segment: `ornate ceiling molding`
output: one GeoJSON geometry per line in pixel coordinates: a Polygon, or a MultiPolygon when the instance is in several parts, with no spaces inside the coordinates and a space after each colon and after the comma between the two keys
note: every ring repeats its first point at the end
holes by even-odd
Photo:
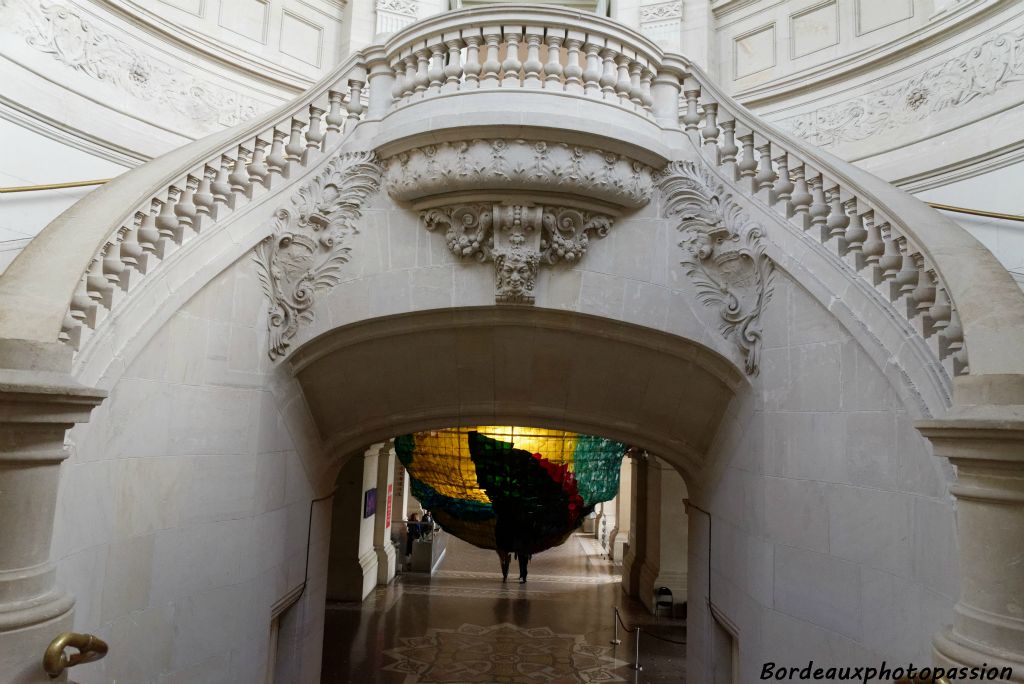
{"type": "Polygon", "coordinates": [[[911,77],[847,100],[774,121],[774,125],[813,144],[823,147],[833,147],[846,143],[860,142],[891,130],[907,127],[947,110],[951,110],[993,95],[1024,80],[1024,26],[994,35],[989,35],[960,54],[911,77]]]}
{"type": "Polygon", "coordinates": [[[732,339],[743,355],[747,374],[756,375],[759,370],[759,356],[762,338],[761,315],[773,292],[774,264],[765,254],[763,227],[750,220],[742,208],[707,169],[692,162],[672,162],[659,177],[659,186],[665,198],[665,217],[678,219],[677,228],[684,237],[679,244],[685,254],[681,262],[697,287],[698,297],[704,305],[717,308],[721,320],[720,329],[724,337],[732,339]]]}
{"type": "Polygon", "coordinates": [[[563,143],[497,138],[442,143],[414,148],[390,157],[385,161],[388,192],[397,200],[412,201],[453,192],[477,192],[483,190],[498,190],[504,192],[556,193],[560,196],[574,195],[624,208],[638,208],[646,204],[652,195],[654,170],[645,164],[620,154],[563,143]]]}
{"type": "Polygon", "coordinates": [[[495,299],[496,303],[534,304],[537,274],[541,264],[554,264],[562,261],[573,263],[585,256],[591,237],[603,238],[612,227],[613,217],[608,214],[567,206],[509,202],[469,202],[427,209],[421,212],[421,221],[428,231],[443,229],[449,249],[460,258],[495,263],[495,299]]]}
{"type": "Polygon", "coordinates": [[[364,203],[381,188],[382,168],[373,152],[356,152],[339,155],[330,160],[321,172],[299,189],[291,198],[291,206],[278,208],[274,213],[275,231],[256,247],[254,256],[263,288],[269,300],[269,356],[273,360],[284,355],[300,325],[310,323],[315,318],[312,308],[319,294],[340,283],[342,266],[349,261],[350,248],[346,243],[351,235],[359,232],[356,222],[361,216],[364,203]]]}
{"type": "Polygon", "coordinates": [[[0,0],[0,33],[11,32],[23,36],[26,44],[63,64],[96,80],[114,84],[133,98],[166,106],[182,116],[197,122],[202,131],[210,132],[248,120],[267,108],[267,104],[204,79],[200,79],[183,72],[181,67],[153,57],[137,46],[104,30],[98,23],[71,5],[52,2],[31,2],[27,0],[0,0]]]}

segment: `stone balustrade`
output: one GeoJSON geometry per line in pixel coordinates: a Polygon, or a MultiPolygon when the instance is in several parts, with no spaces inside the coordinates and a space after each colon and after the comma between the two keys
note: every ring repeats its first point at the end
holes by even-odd
{"type": "Polygon", "coordinates": [[[900,196],[897,204],[882,202],[875,192],[862,186],[851,165],[812,149],[776,131],[719,90],[702,71],[691,65],[681,87],[679,126],[733,188],[774,210],[843,262],[880,293],[926,342],[951,376],[967,374],[969,369],[963,329],[954,299],[933,258],[917,236],[923,235],[928,226],[911,227],[906,213],[907,203],[918,203],[908,196],[900,196]]]}
{"type": "Polygon", "coordinates": [[[200,234],[216,229],[217,223],[273,190],[286,179],[297,176],[302,169],[316,166],[328,151],[336,148],[345,134],[362,118],[365,108],[362,92],[367,80],[367,68],[361,53],[350,59],[297,100],[257,122],[235,130],[226,142],[217,135],[184,148],[209,147],[198,159],[170,172],[171,178],[155,186],[138,201],[126,201],[114,206],[120,217],[112,217],[109,237],[94,255],[72,296],[58,338],[78,349],[115,306],[177,250],[200,234]]]}
{"type": "Polygon", "coordinates": [[[418,23],[393,36],[386,45],[387,61],[394,77],[392,110],[424,100],[456,93],[492,90],[540,90],[596,100],[652,117],[652,82],[657,73],[661,52],[655,45],[619,25],[590,14],[543,7],[527,9],[521,7],[499,6],[444,15],[418,23]]]}

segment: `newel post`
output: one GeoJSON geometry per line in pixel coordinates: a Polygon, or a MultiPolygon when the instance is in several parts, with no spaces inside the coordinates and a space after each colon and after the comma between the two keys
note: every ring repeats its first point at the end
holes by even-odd
{"type": "Polygon", "coordinates": [[[393,103],[393,91],[395,79],[395,72],[388,62],[383,46],[371,46],[365,50],[369,86],[367,119],[382,119],[393,103]]]}
{"type": "Polygon", "coordinates": [[[997,384],[1020,385],[1020,378],[990,378],[969,376],[971,387],[957,386],[954,396],[958,400],[945,419],[919,422],[917,428],[933,445],[935,455],[947,458],[957,469],[957,479],[950,490],[956,499],[956,522],[961,580],[960,597],[954,609],[953,624],[934,635],[933,644],[938,664],[949,666],[1012,668],[1014,682],[1024,682],[1024,404],[998,404],[1000,391],[992,391],[997,384]]]}
{"type": "Polygon", "coordinates": [[[679,99],[682,83],[687,74],[686,63],[678,57],[673,55],[666,55],[658,69],[651,86],[652,112],[659,124],[666,128],[679,129],[679,99]]]}
{"type": "Polygon", "coordinates": [[[56,567],[49,561],[61,463],[66,459],[65,432],[76,424],[87,421],[91,411],[106,396],[104,392],[76,384],[68,375],[50,369],[70,366],[70,348],[56,343],[52,345],[0,340],[0,520],[0,672],[10,684],[33,684],[67,680],[64,675],[54,681],[42,670],[41,659],[51,640],[72,627],[74,598],[56,584],[56,567]]]}

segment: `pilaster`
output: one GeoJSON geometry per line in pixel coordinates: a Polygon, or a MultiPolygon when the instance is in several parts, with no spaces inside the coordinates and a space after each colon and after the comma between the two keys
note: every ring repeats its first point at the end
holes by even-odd
{"type": "Polygon", "coordinates": [[[936,456],[948,458],[957,471],[957,478],[950,490],[956,499],[956,519],[961,585],[960,597],[954,609],[953,624],[937,633],[932,641],[938,664],[962,666],[1012,667],[1013,681],[1024,682],[1024,565],[1020,562],[1024,554],[1024,405],[955,408],[946,419],[918,423],[917,428],[932,442],[936,456]]]}
{"type": "Polygon", "coordinates": [[[0,364],[22,367],[0,369],[0,552],[0,671],[11,684],[30,684],[66,680],[64,676],[52,681],[41,668],[42,655],[52,639],[72,626],[74,598],[56,584],[56,569],[49,559],[61,464],[69,455],[65,447],[65,432],[77,423],[86,422],[92,409],[102,401],[106,393],[76,384],[67,374],[42,369],[63,366],[63,350],[51,351],[38,344],[28,354],[23,346],[13,350],[11,341],[5,341],[0,349],[0,364]]]}

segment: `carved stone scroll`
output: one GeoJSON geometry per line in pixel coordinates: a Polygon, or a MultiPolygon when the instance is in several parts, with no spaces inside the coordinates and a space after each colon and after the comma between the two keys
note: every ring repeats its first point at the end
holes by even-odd
{"type": "Polygon", "coordinates": [[[459,257],[494,262],[495,268],[496,302],[532,304],[535,300],[536,276],[541,263],[576,262],[586,254],[591,237],[605,237],[613,224],[613,218],[606,214],[571,207],[516,203],[469,203],[429,209],[421,212],[421,220],[428,231],[444,229],[448,248],[459,257]]]}
{"type": "Polygon", "coordinates": [[[312,322],[314,316],[312,307],[318,294],[340,282],[342,266],[349,260],[350,247],[345,244],[350,235],[359,232],[356,223],[368,198],[380,189],[383,170],[372,152],[345,153],[330,160],[320,173],[296,192],[291,199],[291,206],[279,208],[274,214],[275,230],[256,247],[254,256],[263,288],[269,299],[269,355],[272,361],[285,353],[300,324],[312,322]]]}
{"type": "Polygon", "coordinates": [[[759,355],[762,338],[761,315],[773,292],[774,263],[765,255],[763,229],[752,221],[709,171],[691,162],[672,162],[660,176],[660,187],[665,197],[665,216],[680,220],[677,226],[684,238],[679,244],[684,252],[682,264],[697,287],[699,300],[705,305],[717,308],[722,320],[720,327],[723,336],[732,339],[744,355],[746,373],[756,375],[759,369],[759,355]]]}

